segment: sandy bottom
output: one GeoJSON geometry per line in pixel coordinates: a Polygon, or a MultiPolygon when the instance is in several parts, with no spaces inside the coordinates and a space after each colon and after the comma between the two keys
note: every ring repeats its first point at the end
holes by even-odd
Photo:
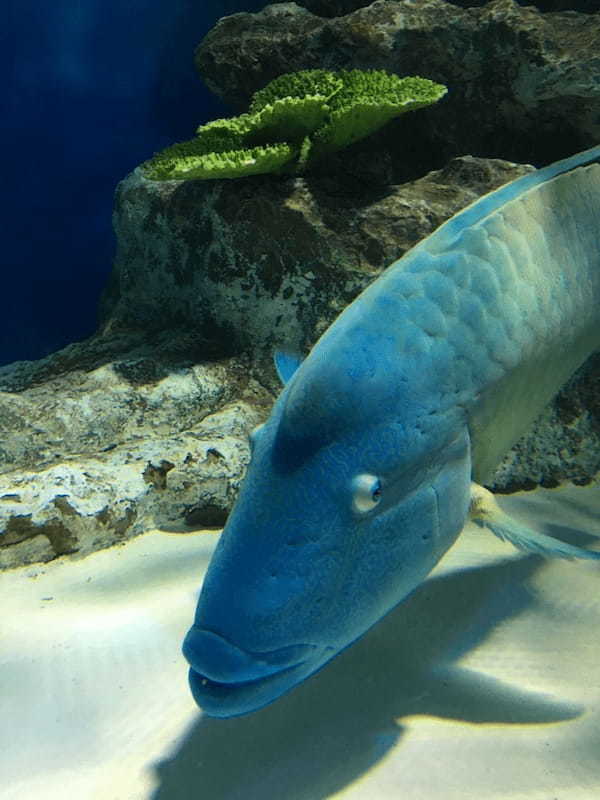
{"type": "MultiPolygon", "coordinates": [[[[0,794],[3,800],[101,800],[185,800],[315,800],[328,797],[417,800],[490,799],[567,800],[600,798],[600,564],[551,561],[521,554],[475,526],[468,526],[446,558],[413,596],[319,674],[270,707],[247,717],[222,721],[204,717],[191,701],[180,644],[192,617],[198,590],[217,536],[209,534],[176,535],[153,531],[126,544],[76,562],[64,558],[42,567],[28,567],[2,575],[2,612],[0,647],[0,794]]],[[[502,500],[505,508],[549,533],[598,548],[600,532],[600,486],[531,492],[502,500]]]]}

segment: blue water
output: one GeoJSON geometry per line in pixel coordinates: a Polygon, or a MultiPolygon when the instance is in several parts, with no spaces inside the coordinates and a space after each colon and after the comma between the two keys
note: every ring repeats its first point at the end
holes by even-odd
{"type": "Polygon", "coordinates": [[[173,141],[189,138],[201,121],[230,113],[204,87],[193,67],[193,50],[220,15],[243,10],[256,10],[264,4],[255,0],[127,0],[55,0],[50,4],[33,0],[10,0],[4,11],[0,50],[5,58],[5,80],[0,102],[4,154],[9,156],[4,166],[2,224],[3,255],[2,312],[0,323],[0,363],[39,358],[72,341],[89,336],[95,329],[98,298],[109,274],[114,250],[111,222],[113,192],[118,181],[139,162],[173,141]]]}

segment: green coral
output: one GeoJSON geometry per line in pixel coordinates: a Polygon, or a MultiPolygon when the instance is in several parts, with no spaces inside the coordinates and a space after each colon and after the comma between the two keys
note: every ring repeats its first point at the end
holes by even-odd
{"type": "Polygon", "coordinates": [[[401,77],[382,71],[348,71],[306,70],[279,76],[253,95],[248,113],[233,118],[214,120],[200,127],[194,139],[173,145],[158,153],[141,167],[150,180],[176,180],[238,177],[284,171],[300,171],[312,161],[349,145],[369,135],[396,116],[434,103],[446,94],[446,87],[420,77],[401,77]]]}
{"type": "Polygon", "coordinates": [[[341,74],[321,69],[316,70],[307,70],[284,74],[273,80],[265,87],[254,94],[251,101],[250,112],[254,113],[263,109],[279,99],[302,99],[306,97],[319,98],[322,102],[326,102],[343,88],[343,79],[341,74]]]}
{"type": "Polygon", "coordinates": [[[434,103],[446,94],[446,87],[424,78],[416,77],[407,77],[403,78],[381,71],[364,72],[359,70],[343,72],[343,89],[329,101],[330,114],[328,123],[315,132],[315,153],[321,154],[341,149],[371,134],[394,118],[404,113],[421,108],[434,103]]]}
{"type": "Polygon", "coordinates": [[[213,121],[201,127],[194,139],[172,145],[155,155],[152,160],[143,165],[144,172],[151,180],[176,180],[222,178],[233,178],[277,171],[296,156],[299,148],[285,141],[260,144],[249,144],[249,135],[254,129],[254,116],[242,114],[240,117],[213,121]]]}
{"type": "Polygon", "coordinates": [[[224,178],[233,178],[279,171],[282,167],[296,156],[298,151],[291,145],[286,143],[279,143],[269,146],[259,146],[250,148],[220,149],[207,152],[203,145],[195,139],[173,145],[160,152],[149,162],[142,166],[145,176],[152,180],[178,180],[224,178]]]}

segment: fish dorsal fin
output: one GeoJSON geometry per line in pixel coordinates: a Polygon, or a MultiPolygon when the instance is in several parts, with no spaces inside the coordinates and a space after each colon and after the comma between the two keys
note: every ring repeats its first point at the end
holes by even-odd
{"type": "Polygon", "coordinates": [[[540,186],[558,176],[574,170],[600,161],[600,144],[591,148],[532,172],[506,184],[474,201],[449,219],[436,230],[433,237],[425,239],[417,247],[423,246],[427,248],[433,243],[436,248],[448,248],[464,230],[480,222],[487,216],[500,209],[506,203],[523,195],[530,190],[540,186]]]}
{"type": "Polygon", "coordinates": [[[542,533],[529,528],[507,514],[500,508],[491,492],[478,484],[471,483],[471,502],[469,517],[480,526],[486,527],[502,540],[507,541],[517,548],[526,552],[549,557],[569,559],[600,559],[600,552],[587,550],[564,542],[542,533]]]}
{"type": "Polygon", "coordinates": [[[285,385],[291,379],[303,360],[301,355],[297,353],[289,351],[279,350],[274,353],[274,362],[277,373],[281,381],[285,385]]]}

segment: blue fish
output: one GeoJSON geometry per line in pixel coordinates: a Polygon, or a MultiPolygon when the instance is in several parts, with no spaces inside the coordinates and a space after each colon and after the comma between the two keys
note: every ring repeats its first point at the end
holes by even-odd
{"type": "Polygon", "coordinates": [[[596,147],[521,178],[486,195],[453,217],[382,273],[332,324],[304,360],[280,353],[275,362],[284,386],[267,421],[251,433],[251,460],[239,496],[208,568],[193,624],[183,644],[194,699],[210,715],[230,718],[265,706],[321,668],[413,591],[453,544],[469,517],[525,551],[567,558],[600,558],[600,553],[583,550],[527,528],[502,512],[483,485],[504,455],[573,372],[600,344],[600,147],[596,147]]]}

